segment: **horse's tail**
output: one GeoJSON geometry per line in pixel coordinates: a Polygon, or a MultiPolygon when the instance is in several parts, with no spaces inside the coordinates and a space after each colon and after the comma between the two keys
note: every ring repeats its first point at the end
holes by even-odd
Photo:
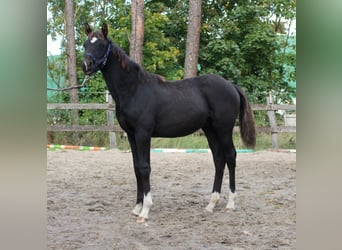
{"type": "Polygon", "coordinates": [[[256,132],[255,128],[253,112],[252,110],[249,102],[246,95],[242,89],[236,85],[234,85],[240,96],[240,107],[239,118],[240,132],[242,140],[244,144],[247,148],[254,148],[256,143],[256,132]]]}

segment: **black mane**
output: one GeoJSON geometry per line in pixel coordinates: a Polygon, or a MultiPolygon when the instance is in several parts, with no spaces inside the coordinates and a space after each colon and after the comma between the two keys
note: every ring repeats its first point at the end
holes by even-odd
{"type": "Polygon", "coordinates": [[[147,72],[144,68],[131,59],[129,57],[122,48],[121,48],[108,39],[112,44],[113,45],[112,50],[114,56],[117,57],[123,70],[128,71],[126,72],[136,71],[138,75],[139,80],[143,80],[154,81],[159,82],[157,83],[165,82],[165,78],[159,75],[147,72]]]}

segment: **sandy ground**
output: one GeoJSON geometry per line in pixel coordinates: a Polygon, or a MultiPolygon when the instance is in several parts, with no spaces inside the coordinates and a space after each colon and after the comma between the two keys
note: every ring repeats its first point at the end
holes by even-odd
{"type": "Polygon", "coordinates": [[[209,201],[213,184],[214,170],[211,153],[151,153],[152,171],[151,177],[152,195],[154,204],[150,212],[150,218],[146,224],[137,224],[136,219],[130,213],[135,204],[136,186],[131,154],[114,150],[97,152],[68,150],[68,151],[47,151],[47,182],[48,190],[47,197],[48,221],[47,225],[48,241],[48,249],[192,249],[296,249],[296,153],[266,151],[238,154],[236,175],[237,191],[238,195],[235,200],[236,210],[227,212],[225,208],[228,198],[228,171],[225,172],[221,198],[213,213],[204,210],[209,201]]]}

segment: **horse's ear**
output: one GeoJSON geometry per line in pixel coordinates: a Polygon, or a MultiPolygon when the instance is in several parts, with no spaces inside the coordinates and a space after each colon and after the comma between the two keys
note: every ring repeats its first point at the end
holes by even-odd
{"type": "Polygon", "coordinates": [[[108,32],[108,27],[106,23],[103,23],[102,26],[102,32],[105,38],[107,38],[108,32]]]}
{"type": "Polygon", "coordinates": [[[85,23],[85,29],[86,35],[87,35],[92,32],[92,30],[88,23],[85,23]]]}

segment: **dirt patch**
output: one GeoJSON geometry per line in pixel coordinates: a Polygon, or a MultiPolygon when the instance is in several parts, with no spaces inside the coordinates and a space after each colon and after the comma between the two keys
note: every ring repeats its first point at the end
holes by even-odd
{"type": "Polygon", "coordinates": [[[152,170],[151,179],[151,188],[154,205],[151,209],[149,223],[140,225],[130,213],[135,204],[136,192],[136,185],[131,154],[113,150],[97,152],[70,151],[47,151],[47,169],[48,249],[192,249],[296,249],[296,153],[266,151],[238,154],[236,176],[237,196],[235,200],[236,211],[226,212],[225,207],[228,200],[228,171],[225,172],[221,198],[213,213],[209,213],[204,210],[210,199],[214,176],[214,169],[211,153],[151,153],[152,170]]]}

